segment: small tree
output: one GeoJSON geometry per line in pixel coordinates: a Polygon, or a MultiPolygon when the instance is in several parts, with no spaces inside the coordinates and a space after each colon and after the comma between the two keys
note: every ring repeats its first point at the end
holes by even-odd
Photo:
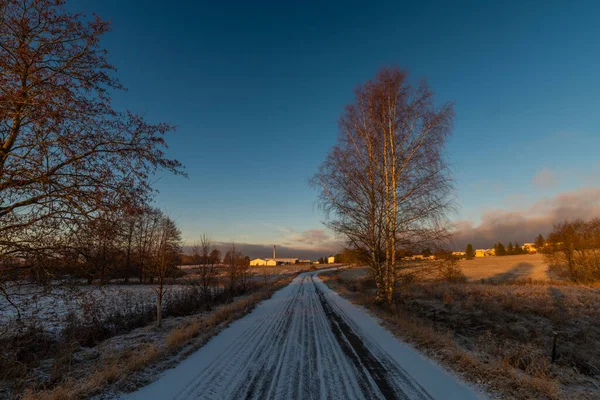
{"type": "Polygon", "coordinates": [[[219,249],[215,248],[211,251],[210,256],[210,262],[213,264],[217,265],[221,263],[221,252],[219,249]]]}
{"type": "Polygon", "coordinates": [[[174,221],[164,214],[160,213],[159,219],[153,236],[153,240],[149,247],[150,251],[148,263],[144,265],[145,271],[145,275],[149,276],[152,282],[155,282],[154,290],[157,297],[156,312],[157,326],[162,327],[162,307],[164,296],[166,292],[166,280],[169,275],[174,269],[178,263],[180,253],[181,233],[174,221]]]}
{"type": "Polygon", "coordinates": [[[466,254],[466,258],[470,260],[471,258],[472,260],[475,255],[475,253],[472,244],[468,243],[470,244],[467,244],[465,252],[466,254]]]}
{"type": "Polygon", "coordinates": [[[246,261],[244,256],[241,252],[236,250],[236,246],[234,242],[232,242],[230,248],[224,258],[224,263],[227,267],[228,287],[229,295],[232,300],[239,286],[242,286],[244,291],[246,288],[249,272],[249,266],[246,261]]]}
{"type": "Polygon", "coordinates": [[[536,248],[538,252],[542,252],[545,246],[545,240],[541,233],[536,238],[534,242],[536,248]]]}
{"type": "Polygon", "coordinates": [[[457,259],[452,257],[448,257],[443,259],[439,264],[441,278],[453,283],[463,283],[467,281],[467,278],[460,267],[457,259]]]}
{"type": "Polygon", "coordinates": [[[496,256],[506,256],[507,254],[507,252],[504,246],[500,241],[497,245],[496,254],[496,256]]]}
{"type": "Polygon", "coordinates": [[[203,234],[200,238],[199,242],[194,246],[194,257],[197,261],[197,264],[199,268],[199,279],[203,301],[208,305],[209,299],[211,298],[212,288],[214,286],[217,273],[216,266],[217,257],[212,253],[216,250],[214,247],[214,243],[208,234],[203,234]]]}
{"type": "Polygon", "coordinates": [[[523,250],[519,244],[517,243],[519,242],[515,242],[514,250],[514,254],[516,255],[523,254],[523,250]]]}
{"type": "Polygon", "coordinates": [[[513,255],[514,253],[514,248],[511,241],[510,243],[509,241],[509,243],[506,250],[508,256],[509,255],[513,255]]]}

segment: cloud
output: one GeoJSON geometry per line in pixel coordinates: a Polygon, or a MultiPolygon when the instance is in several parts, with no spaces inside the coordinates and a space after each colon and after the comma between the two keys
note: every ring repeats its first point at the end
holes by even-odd
{"type": "Polygon", "coordinates": [[[552,171],[547,168],[543,168],[543,169],[537,172],[533,177],[532,182],[537,188],[542,189],[550,188],[556,186],[558,183],[558,177],[556,173],[552,171]]]}
{"type": "MultiPolygon", "coordinates": [[[[313,229],[297,232],[290,228],[277,230],[282,234],[280,238],[272,244],[261,244],[242,242],[235,242],[236,250],[240,251],[251,258],[263,258],[272,257],[273,251],[273,245],[277,245],[277,257],[291,257],[303,259],[317,260],[319,258],[338,253],[342,249],[344,242],[331,234],[325,229],[313,229]]],[[[231,242],[217,242],[216,244],[220,251],[224,254],[231,248],[231,242]]],[[[191,246],[184,246],[184,252],[191,253],[191,246]]]]}
{"type": "MultiPolygon", "coordinates": [[[[303,259],[317,260],[318,258],[327,256],[339,252],[340,248],[338,247],[326,247],[304,248],[293,247],[288,245],[281,245],[277,244],[277,257],[291,257],[303,259]]],[[[236,250],[240,251],[251,258],[265,258],[272,257],[273,251],[273,245],[245,243],[236,243],[236,250]]],[[[231,247],[231,243],[221,242],[216,244],[224,255],[231,247]]]]}
{"type": "Polygon", "coordinates": [[[326,233],[325,229],[312,229],[297,233],[292,234],[286,239],[292,242],[296,243],[300,245],[315,246],[321,246],[331,241],[333,239],[326,233]]]}
{"type": "Polygon", "coordinates": [[[510,210],[498,209],[485,212],[481,218],[481,223],[476,226],[470,221],[459,221],[454,224],[454,234],[452,240],[452,246],[456,249],[463,249],[469,243],[478,248],[487,248],[492,247],[494,243],[500,241],[506,245],[509,241],[522,243],[527,242],[533,242],[536,236],[541,233],[545,236],[551,231],[554,224],[567,219],[587,219],[600,216],[600,186],[561,193],[554,197],[536,202],[533,206],[522,210],[514,209],[510,210]]]}

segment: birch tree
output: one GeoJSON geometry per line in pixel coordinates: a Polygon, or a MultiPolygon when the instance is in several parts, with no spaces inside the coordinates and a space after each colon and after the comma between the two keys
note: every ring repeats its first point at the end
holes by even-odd
{"type": "Polygon", "coordinates": [[[400,247],[424,246],[444,239],[448,231],[447,213],[453,206],[451,174],[445,159],[445,144],[451,130],[454,113],[451,103],[436,108],[431,90],[424,80],[415,87],[409,83],[406,72],[393,68],[384,68],[377,74],[376,78],[357,88],[354,102],[347,106],[339,122],[340,132],[337,144],[333,147],[311,182],[320,192],[318,201],[325,213],[327,226],[348,239],[351,245],[369,255],[368,263],[375,279],[377,288],[377,301],[391,304],[397,276],[396,269],[397,265],[396,254],[400,247]]]}

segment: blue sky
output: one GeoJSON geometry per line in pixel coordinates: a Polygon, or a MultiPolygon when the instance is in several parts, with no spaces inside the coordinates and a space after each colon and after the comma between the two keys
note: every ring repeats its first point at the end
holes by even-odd
{"type": "Polygon", "coordinates": [[[456,114],[454,133],[447,150],[455,172],[460,210],[452,219],[480,224],[484,214],[496,210],[523,210],[562,193],[600,186],[600,78],[600,26],[597,22],[600,6],[597,2],[530,1],[526,2],[419,2],[418,6],[399,2],[222,2],[135,0],[71,1],[69,7],[112,20],[113,30],[102,40],[128,92],[115,95],[115,105],[141,112],[152,122],[166,121],[179,127],[168,139],[170,156],[184,162],[190,179],[166,175],[159,177],[157,203],[178,221],[188,242],[204,231],[221,241],[326,248],[336,242],[322,231],[322,217],[314,203],[317,194],[306,183],[336,139],[338,119],[345,104],[352,101],[354,87],[372,77],[381,66],[396,65],[409,70],[413,79],[427,78],[439,102],[454,101],[456,114]]]}

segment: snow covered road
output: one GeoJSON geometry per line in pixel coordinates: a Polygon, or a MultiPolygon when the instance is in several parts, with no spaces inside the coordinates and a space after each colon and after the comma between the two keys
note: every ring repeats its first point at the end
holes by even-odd
{"type": "Polygon", "coordinates": [[[233,323],[175,368],[167,371],[155,382],[130,395],[132,399],[344,399],[456,399],[464,400],[480,398],[473,390],[460,382],[429,360],[399,341],[367,315],[332,291],[313,272],[299,275],[290,285],[274,294],[272,298],[260,304],[253,312],[233,323]]]}

